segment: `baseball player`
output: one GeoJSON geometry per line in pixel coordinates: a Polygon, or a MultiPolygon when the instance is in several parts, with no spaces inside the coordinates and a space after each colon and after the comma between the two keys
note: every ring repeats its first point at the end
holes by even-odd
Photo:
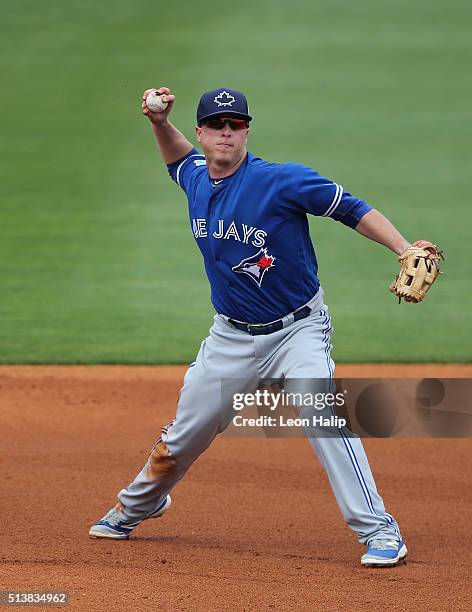
{"type": "MultiPolygon", "coordinates": [[[[151,124],[161,154],[171,177],[187,195],[190,225],[203,258],[211,290],[211,300],[216,312],[209,336],[203,341],[195,362],[189,368],[184,378],[175,420],[163,429],[145,465],[133,481],[118,493],[118,503],[90,529],[90,536],[96,538],[126,539],[143,520],[161,516],[171,505],[170,492],[198,457],[228,424],[228,412],[233,394],[255,391],[260,379],[333,379],[335,366],[331,354],[331,321],[317,274],[318,264],[310,237],[307,214],[332,218],[401,255],[411,245],[384,216],[365,202],[345,191],[343,187],[303,165],[270,163],[248,152],[246,148],[251,118],[246,98],[241,92],[228,88],[219,88],[203,94],[198,105],[195,133],[202,152],[196,149],[168,119],[176,98],[166,86],[156,90],[168,108],[153,113],[145,103],[150,90],[144,91],[142,107],[151,124]]],[[[308,438],[326,471],[337,502],[347,524],[367,548],[360,562],[367,566],[394,566],[408,555],[397,522],[386,510],[376,487],[361,440],[346,436],[340,428],[337,436],[308,438]]]]}

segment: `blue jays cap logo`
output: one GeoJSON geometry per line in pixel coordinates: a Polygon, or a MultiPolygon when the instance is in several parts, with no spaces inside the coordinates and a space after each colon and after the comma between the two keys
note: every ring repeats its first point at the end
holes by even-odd
{"type": "Polygon", "coordinates": [[[216,97],[215,95],[214,101],[219,107],[223,106],[227,107],[225,106],[231,107],[235,101],[235,97],[225,91],[221,91],[216,97]]]}
{"type": "Polygon", "coordinates": [[[239,273],[247,274],[255,282],[261,287],[262,280],[269,269],[274,266],[275,257],[269,255],[266,248],[261,248],[259,252],[252,256],[242,260],[237,266],[232,267],[232,271],[239,273]]]}
{"type": "Polygon", "coordinates": [[[245,119],[248,123],[252,118],[249,112],[248,104],[245,96],[242,92],[226,87],[220,87],[204,93],[199,102],[197,110],[197,122],[199,125],[211,117],[221,117],[225,116],[245,119]]]}

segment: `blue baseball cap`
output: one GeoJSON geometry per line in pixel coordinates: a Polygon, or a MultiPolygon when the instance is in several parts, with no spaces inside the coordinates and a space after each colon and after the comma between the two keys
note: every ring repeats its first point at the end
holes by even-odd
{"type": "Polygon", "coordinates": [[[240,118],[245,119],[249,122],[252,118],[249,114],[248,104],[246,98],[243,93],[229,88],[219,88],[204,93],[201,98],[197,110],[197,123],[199,124],[210,118],[222,116],[240,118]]]}

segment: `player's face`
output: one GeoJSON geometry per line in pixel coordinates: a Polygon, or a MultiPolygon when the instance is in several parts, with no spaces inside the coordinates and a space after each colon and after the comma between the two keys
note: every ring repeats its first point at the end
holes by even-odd
{"type": "Polygon", "coordinates": [[[216,118],[207,122],[200,127],[196,127],[196,136],[206,158],[208,163],[230,168],[238,163],[246,154],[246,147],[249,130],[247,124],[244,120],[231,118],[216,118]]]}

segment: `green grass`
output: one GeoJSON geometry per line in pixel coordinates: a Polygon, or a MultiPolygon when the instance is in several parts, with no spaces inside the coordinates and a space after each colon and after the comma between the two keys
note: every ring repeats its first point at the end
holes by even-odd
{"type": "Polygon", "coordinates": [[[195,105],[202,91],[221,85],[242,89],[248,96],[254,118],[249,150],[273,161],[301,161],[331,177],[384,212],[410,240],[426,238],[436,242],[446,251],[445,273],[421,305],[398,304],[387,288],[398,268],[392,254],[332,220],[313,219],[311,226],[322,279],[336,330],[334,358],[338,361],[471,361],[471,296],[469,256],[470,218],[468,195],[472,134],[471,23],[472,5],[464,0],[401,0],[396,2],[325,0],[240,2],[237,8],[203,0],[197,3],[150,3],[144,0],[67,3],[51,0],[39,11],[36,2],[20,0],[0,8],[1,107],[0,172],[0,281],[0,363],[158,363],[191,361],[211,322],[212,310],[201,259],[188,226],[185,196],[168,178],[139,107],[141,91],[148,86],[169,85],[178,95],[173,120],[192,139],[195,105]]]}

